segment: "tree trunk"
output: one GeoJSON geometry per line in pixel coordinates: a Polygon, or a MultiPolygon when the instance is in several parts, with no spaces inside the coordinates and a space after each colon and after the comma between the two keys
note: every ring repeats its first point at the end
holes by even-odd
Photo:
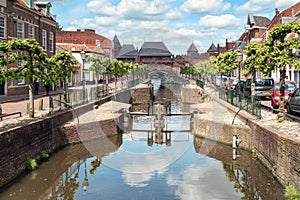
{"type": "Polygon", "coordinates": [[[277,118],[278,122],[283,122],[285,119],[285,110],[284,106],[285,90],[284,86],[285,84],[285,78],[286,72],[285,68],[280,70],[280,91],[279,108],[279,113],[277,114],[277,118]]]}
{"type": "Polygon", "coordinates": [[[220,88],[222,88],[222,84],[223,86],[222,81],[222,72],[220,75],[220,85],[219,83],[220,88]]]}
{"type": "Polygon", "coordinates": [[[106,73],[105,78],[105,86],[106,94],[108,94],[108,75],[106,73]]]}
{"type": "Polygon", "coordinates": [[[98,96],[98,73],[95,73],[95,77],[96,75],[95,79],[96,93],[95,97],[98,98],[99,94],[98,96]]]}
{"type": "Polygon", "coordinates": [[[34,87],[33,83],[30,83],[28,84],[29,88],[29,117],[34,118],[34,87]]]}
{"type": "Polygon", "coordinates": [[[67,82],[66,78],[63,79],[64,89],[64,102],[68,102],[68,89],[67,82]]]}
{"type": "Polygon", "coordinates": [[[255,93],[256,95],[255,90],[256,74],[256,70],[252,70],[252,76],[251,91],[251,101],[252,103],[254,101],[255,93]]]}

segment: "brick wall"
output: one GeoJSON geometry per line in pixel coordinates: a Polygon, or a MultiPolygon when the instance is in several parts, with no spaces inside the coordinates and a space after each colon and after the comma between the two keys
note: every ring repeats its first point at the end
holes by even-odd
{"type": "MultiPolygon", "coordinates": [[[[70,143],[79,142],[84,138],[92,139],[93,136],[98,138],[100,135],[93,135],[92,131],[87,133],[79,132],[86,136],[79,135],[75,126],[66,124],[74,119],[73,112],[69,109],[68,111],[57,113],[48,117],[35,121],[0,134],[0,164],[1,168],[0,173],[0,187],[24,171],[25,167],[25,162],[27,158],[32,158],[36,159],[39,158],[40,154],[43,150],[51,152],[58,148],[70,143]]],[[[115,134],[119,131],[115,124],[114,120],[107,120],[109,121],[98,122],[102,128],[102,138],[106,135],[115,134]]],[[[87,104],[76,108],[76,113],[80,115],[94,108],[94,105],[99,105],[104,103],[110,101],[110,96],[99,101],[87,104]]],[[[84,126],[90,126],[88,124],[84,126]]]]}
{"type": "MultiPolygon", "coordinates": [[[[293,137],[283,134],[272,128],[261,125],[248,114],[244,112],[239,112],[239,118],[247,124],[250,130],[234,125],[234,126],[224,124],[220,124],[202,119],[196,122],[197,135],[231,145],[232,145],[232,136],[238,134],[242,142],[239,146],[250,151],[255,150],[259,153],[259,158],[278,179],[284,186],[290,183],[296,187],[299,192],[300,190],[300,149],[299,142],[296,142],[293,137]]],[[[223,101],[218,102],[227,107],[230,111],[237,112],[237,108],[223,101]]]]}

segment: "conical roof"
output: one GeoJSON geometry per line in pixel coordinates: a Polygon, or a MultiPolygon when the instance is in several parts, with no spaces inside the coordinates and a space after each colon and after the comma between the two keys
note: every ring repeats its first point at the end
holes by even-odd
{"type": "Polygon", "coordinates": [[[194,44],[193,42],[188,49],[187,52],[198,52],[198,50],[194,44]]]}
{"type": "Polygon", "coordinates": [[[214,44],[213,42],[207,51],[208,52],[218,52],[218,50],[214,44]]]}

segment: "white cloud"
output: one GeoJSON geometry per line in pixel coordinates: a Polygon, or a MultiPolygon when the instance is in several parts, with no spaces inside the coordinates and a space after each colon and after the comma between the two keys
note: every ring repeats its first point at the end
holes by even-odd
{"type": "Polygon", "coordinates": [[[186,0],[181,7],[185,12],[190,13],[194,13],[198,14],[205,13],[214,13],[222,11],[226,11],[230,9],[231,5],[231,4],[227,2],[223,2],[223,0],[186,0]]]}
{"type": "Polygon", "coordinates": [[[275,8],[282,9],[284,10],[285,9],[299,2],[299,0],[288,0],[290,1],[284,0],[276,0],[278,1],[270,0],[249,0],[244,4],[240,6],[233,8],[238,12],[243,13],[256,12],[261,11],[265,9],[273,8],[275,11],[275,8]]]}
{"type": "Polygon", "coordinates": [[[285,9],[297,3],[299,3],[299,0],[287,0],[289,1],[285,0],[277,0],[275,3],[275,8],[281,9],[285,9]]]}
{"type": "Polygon", "coordinates": [[[155,1],[137,0],[121,0],[121,1],[118,5],[118,13],[122,15],[125,19],[140,19],[155,20],[160,19],[169,8],[169,6],[162,1],[154,0],[155,1]]]}
{"type": "Polygon", "coordinates": [[[116,7],[109,2],[111,1],[103,0],[91,0],[87,5],[88,9],[93,13],[97,14],[110,16],[115,15],[117,14],[116,7]]]}
{"type": "Polygon", "coordinates": [[[183,17],[179,10],[177,9],[172,9],[172,10],[166,13],[166,18],[172,20],[180,19],[183,18],[183,17]]]}
{"type": "Polygon", "coordinates": [[[225,15],[216,16],[208,15],[205,16],[198,21],[199,25],[205,27],[213,27],[223,29],[232,29],[237,28],[242,26],[242,24],[241,20],[233,15],[229,14],[225,14],[225,15]]]}
{"type": "Polygon", "coordinates": [[[175,31],[178,32],[176,33],[189,37],[199,36],[199,34],[196,30],[192,29],[181,28],[175,31]]]}
{"type": "Polygon", "coordinates": [[[223,38],[225,42],[226,39],[228,39],[228,41],[235,41],[239,38],[242,33],[238,34],[240,33],[233,32],[229,32],[225,34],[224,34],[223,38]]]}

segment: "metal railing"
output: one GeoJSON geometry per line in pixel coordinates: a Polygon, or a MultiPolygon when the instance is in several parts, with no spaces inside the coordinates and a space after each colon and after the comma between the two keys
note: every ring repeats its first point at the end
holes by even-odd
{"type": "MultiPolygon", "coordinates": [[[[52,96],[51,94],[49,97],[49,114],[60,111],[69,109],[89,102],[92,101],[103,98],[117,91],[116,90],[115,88],[112,88],[108,85],[99,85],[98,88],[94,87],[89,88],[89,89],[85,87],[69,90],[68,93],[63,93],[57,94],[52,96]]],[[[139,77],[133,81],[129,81],[128,88],[130,88],[141,83],[143,78],[139,77]]]]}
{"type": "Polygon", "coordinates": [[[104,86],[100,86],[102,87],[95,88],[91,88],[90,87],[89,92],[87,88],[83,89],[79,89],[68,91],[68,93],[61,93],[57,95],[51,96],[50,94],[49,99],[49,112],[50,114],[54,112],[69,109],[69,105],[73,107],[98,99],[102,98],[110,94],[109,93],[108,87],[104,86]]]}
{"type": "Polygon", "coordinates": [[[219,98],[239,108],[241,109],[239,110],[244,110],[260,119],[262,118],[261,113],[261,101],[259,97],[255,96],[245,96],[241,91],[237,90],[229,90],[222,88],[218,88],[219,92],[219,98]]]}

